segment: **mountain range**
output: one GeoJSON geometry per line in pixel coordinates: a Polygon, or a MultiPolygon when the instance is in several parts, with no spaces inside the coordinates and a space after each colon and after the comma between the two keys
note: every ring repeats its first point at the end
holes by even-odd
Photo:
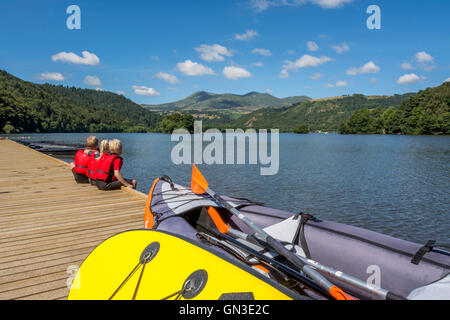
{"type": "Polygon", "coordinates": [[[264,108],[274,108],[283,107],[297,103],[311,100],[306,96],[296,96],[284,98],[278,98],[267,93],[250,92],[244,95],[230,94],[217,94],[203,91],[199,91],[181,100],[169,103],[154,105],[143,105],[143,107],[151,111],[162,113],[177,111],[199,113],[208,113],[212,112],[227,113],[247,113],[264,108]]]}
{"type": "Polygon", "coordinates": [[[294,104],[290,106],[281,108],[273,109],[267,108],[259,110],[243,115],[233,121],[233,127],[246,128],[278,128],[282,131],[291,131],[299,124],[307,125],[311,130],[318,131],[337,131],[341,123],[347,121],[354,112],[363,108],[371,109],[379,107],[384,108],[392,107],[397,108],[406,100],[415,95],[414,93],[407,93],[407,94],[388,96],[367,96],[359,94],[312,100],[294,104]]]}
{"type": "Polygon", "coordinates": [[[229,94],[216,94],[203,91],[197,92],[179,101],[158,105],[146,105],[145,108],[123,96],[110,92],[47,84],[37,84],[19,79],[5,71],[0,70],[0,132],[8,133],[27,132],[165,132],[193,123],[194,119],[203,119],[203,128],[243,128],[265,129],[276,128],[286,132],[298,131],[297,127],[301,126],[303,131],[339,131],[343,133],[362,133],[369,132],[417,134],[448,134],[449,128],[450,83],[415,93],[411,93],[389,96],[368,96],[357,94],[318,99],[311,99],[305,96],[298,96],[281,99],[266,93],[251,92],[243,95],[229,94]]]}

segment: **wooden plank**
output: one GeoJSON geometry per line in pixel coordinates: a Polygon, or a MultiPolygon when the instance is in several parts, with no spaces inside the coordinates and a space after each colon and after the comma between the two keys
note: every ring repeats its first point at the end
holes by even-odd
{"type": "Polygon", "coordinates": [[[52,273],[59,272],[67,272],[69,266],[74,265],[80,266],[84,259],[84,258],[78,260],[74,259],[68,263],[66,262],[47,267],[41,268],[37,268],[33,269],[20,273],[10,273],[6,275],[0,277],[0,291],[3,284],[7,284],[7,283],[29,279],[41,276],[52,273]]]}
{"type": "Polygon", "coordinates": [[[44,262],[49,261],[54,261],[60,259],[69,257],[80,254],[84,254],[87,256],[95,247],[99,243],[93,242],[95,243],[86,244],[78,247],[74,246],[66,247],[66,250],[54,253],[48,251],[42,252],[38,255],[34,257],[25,257],[18,255],[15,260],[3,262],[0,262],[0,271],[8,269],[14,269],[17,267],[21,267],[44,262]]]}
{"type": "Polygon", "coordinates": [[[59,216],[63,218],[63,214],[91,213],[96,211],[101,212],[106,209],[110,209],[112,206],[117,207],[132,207],[141,208],[142,204],[134,199],[130,198],[126,199],[117,199],[111,200],[106,203],[100,202],[89,204],[79,203],[75,206],[73,202],[68,204],[62,205],[54,204],[50,202],[34,208],[33,207],[13,209],[8,209],[8,214],[2,214],[2,221],[7,222],[17,220],[17,217],[22,217],[22,223],[25,219],[29,221],[34,220],[34,217],[51,217],[59,214],[59,216]]]}
{"type": "MultiPolygon", "coordinates": [[[[2,207],[4,208],[24,206],[30,206],[37,205],[44,202],[49,201],[67,202],[67,191],[55,192],[46,192],[40,191],[37,193],[29,193],[25,195],[21,193],[21,197],[16,197],[10,196],[9,198],[5,195],[0,196],[2,199],[3,204],[2,207]]],[[[75,191],[71,190],[71,194],[70,195],[72,199],[82,199],[85,201],[95,202],[98,199],[106,200],[120,198],[130,198],[122,192],[107,192],[97,191],[95,187],[91,187],[93,188],[87,192],[85,190],[75,191]]]]}
{"type": "Polygon", "coordinates": [[[76,184],[67,163],[53,158],[10,141],[0,141],[0,299],[66,299],[68,293],[67,280],[70,276],[67,271],[69,266],[74,265],[79,266],[90,252],[100,243],[115,234],[131,229],[142,228],[146,196],[139,192],[127,189],[108,192],[100,191],[94,187],[86,184],[76,184]]]}
{"type": "Polygon", "coordinates": [[[94,234],[102,234],[102,232],[109,230],[121,230],[124,228],[129,229],[142,228],[142,223],[137,223],[134,221],[127,223],[115,220],[113,224],[106,223],[93,225],[91,224],[85,226],[84,228],[80,227],[74,230],[69,227],[67,231],[63,228],[54,231],[46,232],[38,232],[38,236],[35,232],[27,232],[21,233],[15,237],[9,237],[5,242],[1,243],[0,252],[7,251],[16,249],[20,246],[27,247],[27,245],[31,245],[36,244],[41,245],[53,242],[59,240],[67,241],[67,239],[74,239],[87,236],[94,234]]]}
{"type": "Polygon", "coordinates": [[[3,251],[0,260],[2,263],[8,261],[12,261],[26,257],[26,258],[38,256],[44,254],[54,253],[66,251],[67,249],[74,248],[84,245],[100,244],[104,239],[117,234],[117,231],[110,231],[103,233],[99,234],[97,233],[91,237],[82,238],[74,239],[69,242],[63,241],[59,241],[56,243],[49,243],[45,245],[35,245],[28,247],[22,246],[18,249],[7,251],[3,251]]]}
{"type": "MultiPolygon", "coordinates": [[[[0,293],[6,293],[12,290],[29,287],[37,284],[46,283],[52,281],[64,279],[68,279],[71,275],[66,271],[57,271],[59,272],[45,274],[45,275],[35,277],[17,281],[10,282],[2,284],[0,293]]],[[[1,294],[0,299],[2,299],[1,294]]]]}
{"type": "Polygon", "coordinates": [[[93,218],[83,219],[67,219],[63,222],[61,222],[54,224],[49,224],[32,226],[7,228],[4,229],[3,234],[10,234],[27,230],[53,230],[57,229],[62,226],[67,226],[83,224],[90,223],[95,223],[98,221],[112,221],[116,218],[125,217],[123,218],[131,217],[136,218],[138,217],[143,218],[143,214],[140,212],[136,213],[136,210],[132,210],[124,212],[117,214],[113,213],[113,214],[105,216],[101,216],[99,215],[93,218]]]}
{"type": "Polygon", "coordinates": [[[62,281],[61,283],[62,287],[58,289],[51,290],[30,295],[22,296],[23,297],[13,298],[16,300],[53,300],[57,298],[55,297],[67,296],[69,292],[69,290],[62,281]]]}

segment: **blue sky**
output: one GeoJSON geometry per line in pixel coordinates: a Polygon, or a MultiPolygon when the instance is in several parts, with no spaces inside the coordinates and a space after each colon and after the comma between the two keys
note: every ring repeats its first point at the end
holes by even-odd
{"type": "Polygon", "coordinates": [[[58,84],[118,92],[139,103],[155,104],[178,100],[198,90],[214,92],[243,94],[251,91],[268,92],[279,97],[306,95],[315,98],[357,93],[375,95],[411,92],[440,84],[450,78],[450,27],[448,22],[450,0],[415,1],[341,0],[286,0],[186,1],[68,1],[56,0],[17,1],[0,3],[0,68],[28,81],[58,84]],[[81,10],[81,30],[69,30],[66,25],[68,5],[77,4],[81,10]],[[369,15],[365,12],[369,5],[378,5],[381,10],[381,30],[369,30],[365,24],[369,15]]]}

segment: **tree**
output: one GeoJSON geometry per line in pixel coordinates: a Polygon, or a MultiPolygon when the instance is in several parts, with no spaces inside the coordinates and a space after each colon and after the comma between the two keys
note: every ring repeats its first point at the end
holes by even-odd
{"type": "Polygon", "coordinates": [[[301,134],[306,134],[310,133],[310,129],[308,125],[304,124],[298,124],[294,129],[294,133],[301,134]]]}
{"type": "Polygon", "coordinates": [[[450,134],[449,130],[450,124],[450,83],[447,82],[438,87],[424,90],[404,101],[398,109],[390,107],[388,109],[376,108],[372,110],[366,109],[362,109],[357,111],[352,114],[347,122],[341,124],[339,132],[343,134],[358,133],[376,133],[421,135],[428,134],[450,134]]]}
{"type": "Polygon", "coordinates": [[[163,133],[172,133],[174,130],[183,128],[187,130],[192,133],[194,130],[194,117],[190,114],[182,114],[177,112],[177,113],[170,114],[165,116],[162,120],[160,124],[160,128],[163,133]]]}
{"type": "Polygon", "coordinates": [[[7,134],[15,133],[16,131],[15,127],[10,124],[6,124],[3,128],[3,132],[5,132],[7,134]]]}

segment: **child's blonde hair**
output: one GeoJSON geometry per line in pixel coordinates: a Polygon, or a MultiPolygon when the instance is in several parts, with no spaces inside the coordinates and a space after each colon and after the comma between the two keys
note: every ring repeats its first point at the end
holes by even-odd
{"type": "Polygon", "coordinates": [[[122,142],[120,140],[116,139],[109,141],[109,151],[112,153],[116,153],[120,151],[122,151],[122,142]]]}
{"type": "Polygon", "coordinates": [[[105,139],[101,141],[100,146],[100,153],[102,153],[102,154],[106,152],[109,152],[109,140],[105,139]]]}
{"type": "Polygon", "coordinates": [[[98,146],[98,140],[96,136],[89,136],[86,140],[86,144],[87,148],[94,149],[96,149],[98,146]]]}

